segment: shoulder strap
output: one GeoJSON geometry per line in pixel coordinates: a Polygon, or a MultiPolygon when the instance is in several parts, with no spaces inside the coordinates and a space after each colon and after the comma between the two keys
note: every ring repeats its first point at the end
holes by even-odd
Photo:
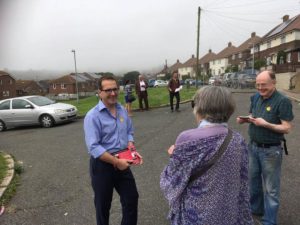
{"type": "Polygon", "coordinates": [[[222,156],[224,152],[227,148],[229,143],[232,138],[232,130],[230,129],[228,129],[228,133],[225,139],[217,152],[206,164],[206,165],[199,170],[194,173],[190,178],[188,183],[190,183],[197,179],[197,178],[201,176],[216,163],[217,160],[222,156]]]}

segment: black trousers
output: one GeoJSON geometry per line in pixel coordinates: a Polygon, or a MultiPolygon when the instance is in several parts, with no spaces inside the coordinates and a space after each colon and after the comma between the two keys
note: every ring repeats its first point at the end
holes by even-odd
{"type": "Polygon", "coordinates": [[[145,105],[145,109],[148,110],[149,108],[148,100],[148,96],[146,91],[141,91],[138,96],[139,102],[139,107],[140,109],[144,109],[143,106],[143,102],[141,101],[144,101],[145,105]]]}
{"type": "Polygon", "coordinates": [[[179,92],[170,92],[169,90],[170,102],[171,110],[175,109],[173,107],[173,101],[175,95],[176,101],[176,109],[179,109],[180,97],[179,92]]]}
{"type": "Polygon", "coordinates": [[[137,225],[138,198],[139,197],[136,186],[135,180],[131,171],[130,168],[123,171],[118,170],[113,167],[113,165],[104,162],[99,159],[95,159],[91,156],[90,163],[90,171],[91,181],[94,192],[94,202],[96,210],[96,215],[97,225],[109,225],[109,215],[113,194],[113,189],[115,188],[120,197],[120,201],[122,206],[122,218],[121,225],[137,225]]]}

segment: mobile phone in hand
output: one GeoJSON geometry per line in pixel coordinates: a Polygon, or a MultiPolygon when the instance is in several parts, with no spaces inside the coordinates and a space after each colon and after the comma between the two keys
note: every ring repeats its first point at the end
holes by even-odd
{"type": "Polygon", "coordinates": [[[240,119],[250,119],[252,117],[248,116],[239,116],[240,119]]]}

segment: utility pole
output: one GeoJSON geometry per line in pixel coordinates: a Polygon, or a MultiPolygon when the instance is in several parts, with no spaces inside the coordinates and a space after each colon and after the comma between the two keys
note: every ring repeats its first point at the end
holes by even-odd
{"type": "MultiPolygon", "coordinates": [[[[197,32],[197,47],[196,62],[196,88],[198,88],[198,84],[199,68],[199,45],[200,29],[200,19],[201,11],[201,7],[198,7],[198,17],[197,32]]],[[[205,80],[201,81],[204,82],[204,81],[205,80]]]]}
{"type": "Polygon", "coordinates": [[[77,99],[77,104],[79,104],[79,95],[78,88],[77,73],[76,58],[76,52],[74,49],[70,51],[73,52],[74,56],[75,71],[75,75],[76,85],[77,99]]]}

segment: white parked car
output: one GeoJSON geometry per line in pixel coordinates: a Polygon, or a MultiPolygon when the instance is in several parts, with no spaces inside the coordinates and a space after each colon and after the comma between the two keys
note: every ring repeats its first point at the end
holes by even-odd
{"type": "Polygon", "coordinates": [[[57,103],[45,97],[41,96],[22,96],[24,97],[19,97],[7,99],[0,101],[0,131],[2,131],[9,127],[15,127],[19,126],[40,124],[43,127],[51,127],[56,124],[68,121],[73,120],[77,117],[77,113],[78,111],[76,107],[72,105],[63,103],[57,103]]]}
{"type": "Polygon", "coordinates": [[[154,87],[164,87],[168,86],[168,81],[160,80],[156,80],[154,83],[154,87]]]}

